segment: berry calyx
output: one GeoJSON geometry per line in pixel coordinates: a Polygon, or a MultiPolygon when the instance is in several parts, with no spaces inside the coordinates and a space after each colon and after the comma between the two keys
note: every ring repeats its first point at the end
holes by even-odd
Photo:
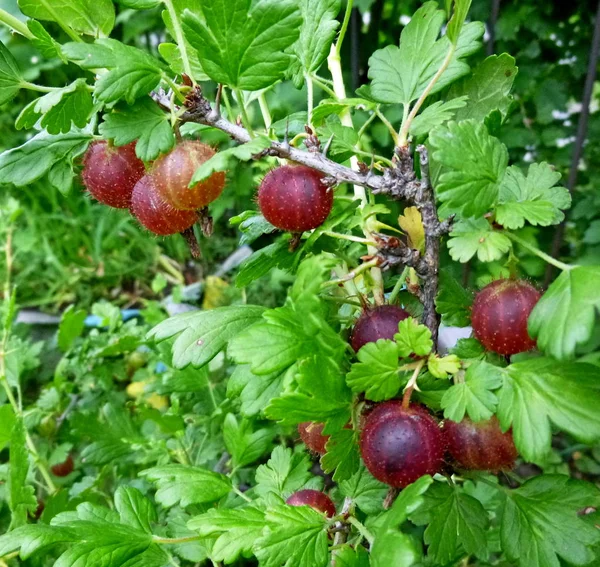
{"type": "Polygon", "coordinates": [[[326,444],[329,439],[329,435],[323,435],[322,432],[324,428],[324,423],[308,422],[303,422],[298,425],[298,431],[302,440],[308,449],[323,456],[326,452],[326,444]]]}
{"type": "Polygon", "coordinates": [[[335,506],[331,499],[324,493],[316,490],[309,489],[305,489],[293,493],[286,501],[287,504],[293,506],[309,506],[314,509],[323,513],[328,517],[333,517],[336,512],[335,506]]]}
{"type": "Polygon", "coordinates": [[[351,335],[350,341],[352,348],[356,351],[369,342],[375,342],[380,339],[386,339],[393,340],[395,334],[398,333],[398,326],[399,322],[409,317],[409,313],[397,306],[393,305],[383,305],[372,308],[366,308],[357,320],[351,335]]]}
{"type": "Polygon", "coordinates": [[[211,147],[198,141],[184,141],[176,146],[171,152],[159,158],[153,166],[152,173],[157,191],[167,203],[176,209],[195,211],[205,207],[219,197],[225,187],[225,172],[215,172],[209,177],[190,188],[189,185],[197,169],[217,153],[211,147]]]}
{"type": "Polygon", "coordinates": [[[100,202],[115,208],[129,208],[131,201],[134,186],[145,173],[144,163],[135,154],[135,142],[119,147],[113,146],[103,139],[92,142],[85,155],[82,175],[83,183],[91,195],[100,202]]]}
{"type": "Polygon", "coordinates": [[[333,203],[333,193],[323,182],[324,176],[319,172],[307,166],[297,166],[285,165],[270,171],[261,182],[258,192],[258,204],[263,215],[272,225],[284,231],[299,233],[319,227],[326,219],[331,211],[333,203]]]}
{"type": "Polygon", "coordinates": [[[51,467],[52,474],[58,477],[63,477],[67,476],[74,471],[74,462],[72,456],[69,454],[66,460],[51,467]]]}
{"type": "Polygon", "coordinates": [[[540,292],[528,282],[521,280],[501,279],[493,282],[485,287],[476,295],[472,309],[472,324],[474,335],[487,349],[502,355],[507,356],[531,350],[536,346],[536,342],[529,336],[527,329],[528,317],[541,296],[540,292]]]}
{"type": "Polygon", "coordinates": [[[460,468],[495,472],[513,469],[518,454],[510,431],[503,433],[495,416],[488,420],[476,423],[466,417],[459,423],[449,420],[445,421],[443,425],[443,432],[447,445],[448,451],[460,468]]]}
{"type": "Polygon", "coordinates": [[[150,231],[158,235],[170,235],[183,232],[190,228],[198,219],[196,211],[179,210],[170,205],[158,192],[154,184],[154,177],[146,174],[135,186],[132,196],[131,211],[138,221],[150,231]]]}
{"type": "Polygon", "coordinates": [[[391,400],[377,405],[373,411],[365,418],[365,423],[360,440],[360,449],[362,458],[369,472],[378,480],[393,487],[402,488],[412,483],[422,476],[428,474],[432,475],[440,471],[443,465],[444,451],[444,443],[442,433],[436,421],[424,407],[412,405],[405,409],[399,400],[391,400]]]}

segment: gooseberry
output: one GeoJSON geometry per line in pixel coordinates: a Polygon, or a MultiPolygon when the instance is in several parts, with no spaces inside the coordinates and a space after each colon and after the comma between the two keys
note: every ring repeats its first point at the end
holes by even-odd
{"type": "Polygon", "coordinates": [[[368,342],[374,342],[380,339],[386,339],[393,340],[395,334],[398,333],[398,323],[411,315],[403,309],[394,305],[382,305],[375,307],[369,307],[365,309],[356,322],[351,335],[350,342],[353,349],[357,351],[368,342]]]}
{"type": "Polygon", "coordinates": [[[298,431],[302,440],[307,447],[307,448],[316,453],[323,455],[326,453],[326,444],[330,436],[321,434],[324,428],[324,423],[306,422],[298,424],[298,431]]]}
{"type": "Polygon", "coordinates": [[[52,474],[58,477],[64,477],[68,475],[73,472],[74,468],[74,461],[71,455],[69,454],[64,462],[56,464],[50,468],[52,474]]]}
{"type": "Polygon", "coordinates": [[[287,504],[293,506],[309,506],[314,509],[323,513],[330,517],[334,516],[336,512],[335,506],[331,499],[324,493],[313,489],[305,489],[293,493],[286,501],[287,504]]]}

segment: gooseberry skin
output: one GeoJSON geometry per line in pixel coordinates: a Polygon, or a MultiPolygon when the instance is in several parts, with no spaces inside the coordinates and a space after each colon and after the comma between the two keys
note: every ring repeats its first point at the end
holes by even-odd
{"type": "Polygon", "coordinates": [[[280,230],[298,233],[314,229],[322,225],[331,211],[333,204],[333,193],[323,182],[324,176],[319,172],[309,167],[300,165],[285,165],[272,170],[263,178],[258,191],[258,202],[260,209],[266,220],[280,230]]]}
{"type": "Polygon", "coordinates": [[[106,140],[96,140],[90,145],[85,155],[83,163],[82,179],[87,190],[96,200],[111,207],[125,209],[130,207],[134,186],[145,173],[144,163],[135,155],[135,142],[119,147],[112,146],[106,140]]]}
{"type": "Polygon", "coordinates": [[[298,431],[302,440],[308,449],[323,456],[326,452],[326,444],[330,436],[321,434],[324,428],[324,423],[308,422],[303,422],[298,425],[298,431]]]}
{"type": "Polygon", "coordinates": [[[458,466],[463,469],[496,472],[504,470],[511,470],[514,466],[518,453],[514,443],[512,434],[509,430],[504,434],[497,419],[494,415],[490,420],[475,423],[467,417],[458,423],[450,420],[445,421],[442,428],[448,451],[458,466]]]}
{"type": "Polygon", "coordinates": [[[359,351],[361,347],[370,342],[375,342],[380,339],[386,339],[393,340],[395,334],[398,333],[398,323],[411,315],[403,309],[394,305],[382,305],[372,308],[367,308],[357,320],[353,329],[350,340],[351,345],[354,351],[359,351]]]}
{"type": "Polygon", "coordinates": [[[506,356],[528,351],[536,347],[536,342],[529,336],[527,328],[528,317],[542,295],[537,289],[524,280],[499,279],[486,286],[476,295],[472,309],[472,326],[475,337],[489,350],[497,353],[506,356]]]}
{"type": "Polygon", "coordinates": [[[157,191],[172,207],[182,210],[198,210],[208,205],[219,197],[225,187],[225,172],[215,172],[209,177],[190,188],[189,185],[198,167],[216,154],[215,150],[199,141],[184,141],[176,146],[171,152],[160,157],[154,164],[152,171],[157,191]]]}
{"type": "Polygon", "coordinates": [[[156,190],[153,179],[150,175],[145,175],[135,186],[132,196],[131,211],[141,224],[156,235],[170,235],[180,233],[191,227],[199,219],[196,211],[178,210],[168,204],[156,190]]]}
{"type": "Polygon", "coordinates": [[[64,477],[68,475],[73,472],[74,468],[74,462],[72,456],[69,454],[66,460],[51,467],[52,474],[58,477],[64,477]]]}
{"type": "Polygon", "coordinates": [[[360,440],[360,449],[362,458],[369,472],[378,480],[393,487],[404,488],[426,474],[432,475],[442,470],[445,448],[442,433],[436,421],[424,407],[415,405],[404,408],[400,400],[391,400],[378,404],[366,417],[360,440]]]}
{"type": "Polygon", "coordinates": [[[335,505],[327,495],[320,491],[309,489],[305,489],[293,493],[286,501],[287,504],[293,506],[309,506],[316,510],[324,513],[328,517],[333,517],[336,513],[335,505]]]}

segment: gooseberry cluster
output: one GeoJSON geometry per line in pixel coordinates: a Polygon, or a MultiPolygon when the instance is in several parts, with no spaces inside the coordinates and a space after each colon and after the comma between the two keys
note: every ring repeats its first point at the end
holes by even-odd
{"type": "Polygon", "coordinates": [[[213,149],[199,141],[182,141],[173,150],[155,161],[148,170],[135,153],[135,142],[118,148],[103,139],[91,144],[84,157],[83,182],[90,194],[100,202],[115,208],[128,208],[141,224],[153,233],[159,235],[186,234],[204,213],[207,205],[219,197],[225,185],[225,172],[216,172],[206,179],[189,187],[197,168],[216,154],[213,149]]]}

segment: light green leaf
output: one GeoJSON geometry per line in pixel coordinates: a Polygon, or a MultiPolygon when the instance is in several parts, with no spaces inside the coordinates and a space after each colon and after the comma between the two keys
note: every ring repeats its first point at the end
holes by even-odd
{"type": "Polygon", "coordinates": [[[326,444],[326,453],[321,460],[321,465],[324,471],[328,473],[335,471],[333,475],[333,479],[338,482],[348,479],[359,470],[360,463],[360,459],[358,451],[358,432],[352,429],[344,428],[332,434],[326,444]]]}
{"type": "Polygon", "coordinates": [[[22,76],[16,60],[11,53],[1,41],[0,44],[0,106],[6,103],[13,99],[21,88],[22,76]]]}
{"type": "Polygon", "coordinates": [[[399,371],[399,361],[398,346],[394,341],[381,339],[374,343],[367,343],[359,351],[357,355],[359,362],[353,364],[346,378],[347,385],[357,394],[364,392],[366,398],[375,401],[380,401],[392,398],[396,395],[402,385],[406,383],[405,376],[399,371]]]}
{"type": "Polygon", "coordinates": [[[272,399],[280,396],[284,388],[286,381],[289,383],[292,377],[286,372],[274,372],[267,375],[262,375],[258,376],[252,373],[248,365],[241,364],[236,366],[227,384],[227,394],[230,399],[238,395],[241,403],[240,412],[243,416],[249,417],[254,416],[264,411],[272,399]]]}
{"type": "Polygon", "coordinates": [[[436,301],[436,311],[442,315],[442,320],[445,325],[464,327],[470,325],[470,310],[473,300],[473,294],[466,287],[462,285],[446,270],[442,269],[439,274],[440,284],[440,288],[436,301]]]}
{"type": "Polygon", "coordinates": [[[291,55],[287,52],[299,37],[302,19],[298,3],[292,0],[215,0],[202,5],[202,18],[189,10],[185,11],[182,20],[187,41],[198,53],[198,57],[206,74],[216,82],[247,91],[256,91],[270,86],[283,77],[291,62],[291,55]]]}
{"type": "Polygon", "coordinates": [[[475,256],[482,262],[490,262],[498,260],[512,247],[511,240],[505,235],[493,228],[485,218],[469,218],[460,221],[454,225],[448,244],[451,257],[456,261],[465,263],[475,256]]]}
{"type": "Polygon", "coordinates": [[[467,120],[459,123],[451,122],[430,132],[430,140],[433,150],[433,158],[443,167],[435,190],[449,212],[461,211],[463,216],[470,217],[483,216],[497,202],[500,185],[504,176],[508,161],[508,153],[506,147],[496,138],[489,135],[484,124],[473,120],[467,120]]]}
{"type": "Polygon", "coordinates": [[[473,421],[477,422],[489,419],[494,414],[498,400],[493,391],[499,389],[502,384],[502,369],[482,361],[478,361],[469,366],[464,377],[464,381],[451,386],[444,394],[441,401],[441,407],[444,411],[445,418],[457,422],[462,421],[466,412],[473,421]]]}
{"type": "Polygon", "coordinates": [[[146,469],[139,474],[157,484],[156,501],[166,507],[170,507],[179,504],[183,507],[193,504],[200,504],[215,501],[228,494],[231,489],[231,482],[226,476],[198,467],[173,464],[146,469]]]}
{"type": "Polygon", "coordinates": [[[452,99],[445,102],[437,101],[430,105],[425,110],[415,117],[410,127],[410,134],[416,137],[424,136],[432,129],[454,118],[457,110],[466,106],[468,97],[464,96],[452,99]]]}
{"type": "Polygon", "coordinates": [[[397,341],[399,357],[406,358],[414,354],[418,356],[425,356],[429,354],[433,346],[431,338],[431,333],[427,327],[418,323],[413,317],[409,317],[399,322],[399,332],[393,337],[397,341]]]}
{"type": "Polygon", "coordinates": [[[225,347],[227,343],[241,331],[249,327],[261,319],[264,308],[257,306],[246,305],[221,307],[208,311],[190,312],[181,314],[170,318],[153,328],[149,333],[149,337],[159,341],[176,336],[173,348],[173,363],[176,368],[182,368],[190,364],[197,367],[201,367],[209,362],[225,347]]]}
{"type": "Polygon", "coordinates": [[[234,415],[230,413],[226,416],[223,426],[223,435],[225,445],[232,458],[232,463],[235,468],[241,468],[255,461],[265,453],[272,447],[273,432],[268,429],[259,429],[256,431],[252,431],[250,424],[246,419],[239,423],[234,415]]]}
{"type": "Polygon", "coordinates": [[[522,457],[531,462],[542,462],[550,449],[551,439],[550,423],[581,441],[587,443],[593,443],[600,440],[600,414],[598,410],[598,401],[600,394],[600,383],[598,379],[598,367],[589,364],[577,363],[562,363],[550,358],[537,358],[513,364],[504,370],[504,383],[499,395],[498,418],[504,431],[512,427],[515,444],[522,457]]]}
{"type": "Polygon", "coordinates": [[[120,486],[116,491],[114,496],[116,509],[119,514],[121,524],[129,526],[136,530],[152,534],[152,524],[157,521],[157,515],[153,505],[140,491],[135,488],[128,486],[120,486]]]}
{"type": "Polygon", "coordinates": [[[71,347],[76,338],[80,336],[84,330],[87,313],[83,310],[78,310],[71,304],[64,313],[61,319],[58,330],[57,340],[59,348],[64,352],[68,351],[71,347]]]}
{"type": "Polygon", "coordinates": [[[0,450],[3,450],[11,438],[16,419],[13,408],[9,403],[0,406],[0,450]]]}
{"type": "Polygon", "coordinates": [[[597,314],[600,309],[600,266],[576,266],[569,270],[563,271],[543,295],[534,308],[529,318],[528,329],[531,336],[537,340],[538,347],[547,354],[562,360],[572,358],[578,345],[584,344],[592,335],[597,314]]]}
{"type": "Polygon", "coordinates": [[[37,506],[37,501],[34,495],[34,488],[27,480],[29,468],[29,455],[26,446],[26,433],[22,418],[20,418],[14,423],[10,440],[8,485],[7,490],[8,502],[11,513],[10,529],[14,529],[26,523],[28,513],[33,513],[37,506]]]}
{"type": "Polygon", "coordinates": [[[427,367],[430,374],[436,378],[442,379],[447,378],[449,374],[456,374],[460,368],[461,364],[460,360],[457,356],[452,354],[442,357],[432,352],[429,356],[427,363],[427,367]]]}
{"type": "Polygon", "coordinates": [[[467,15],[471,5],[471,0],[454,0],[454,9],[453,14],[448,24],[446,33],[452,44],[456,45],[467,15]]]}
{"type": "Polygon", "coordinates": [[[133,106],[120,106],[103,116],[103,121],[99,127],[100,134],[105,138],[114,140],[115,145],[122,146],[137,140],[136,147],[136,155],[143,161],[151,161],[155,159],[162,153],[168,152],[175,145],[175,138],[169,120],[169,115],[163,112],[150,98],[137,101],[133,106]]]}
{"type": "Polygon", "coordinates": [[[582,565],[590,563],[596,557],[591,547],[600,543],[600,531],[591,524],[586,523],[577,513],[586,506],[600,506],[600,493],[594,485],[559,475],[544,475],[530,479],[518,489],[507,491],[502,514],[501,541],[502,547],[508,559],[521,567],[559,567],[562,563],[559,557],[569,564],[582,565]]]}
{"type": "Polygon", "coordinates": [[[289,248],[289,241],[283,238],[255,252],[240,265],[235,281],[236,287],[241,288],[245,287],[254,281],[266,275],[275,267],[288,272],[292,267],[296,258],[295,254],[290,253],[289,248]]]}
{"type": "Polygon", "coordinates": [[[374,478],[368,471],[365,466],[361,463],[358,471],[347,479],[340,482],[339,487],[340,491],[344,497],[351,498],[356,505],[365,513],[369,515],[373,515],[383,511],[383,505],[385,497],[388,491],[388,487],[374,478]]]}
{"type": "Polygon", "coordinates": [[[304,487],[311,480],[312,475],[309,471],[312,465],[307,455],[302,453],[292,453],[291,449],[278,446],[273,450],[270,460],[265,464],[258,466],[256,470],[256,491],[262,498],[266,498],[273,493],[284,500],[294,492],[304,487]]]}

